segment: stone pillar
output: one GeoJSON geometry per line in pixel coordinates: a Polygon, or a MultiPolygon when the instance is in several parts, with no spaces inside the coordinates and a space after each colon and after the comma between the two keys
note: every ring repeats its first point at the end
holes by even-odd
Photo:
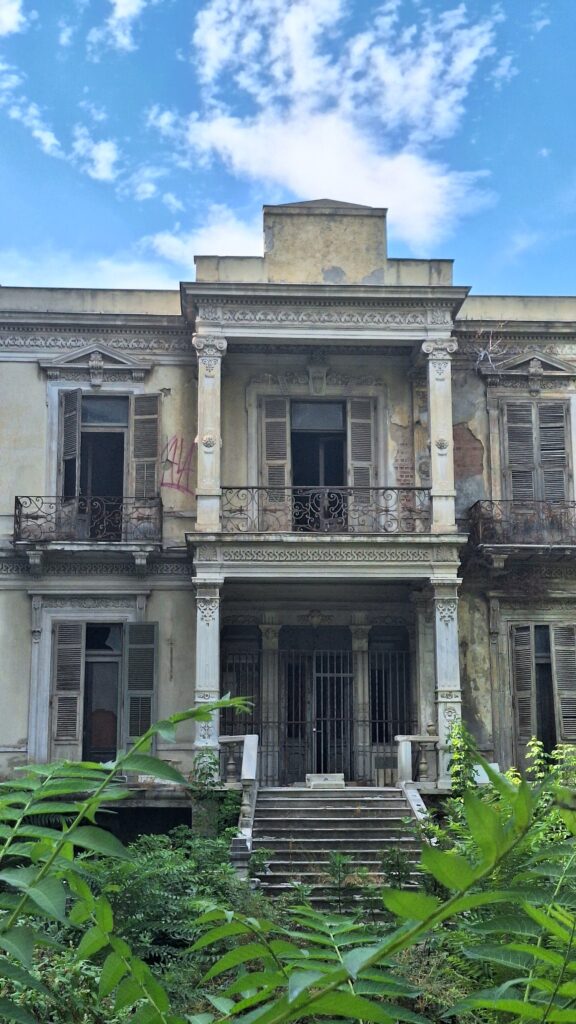
{"type": "Polygon", "coordinates": [[[262,637],[261,708],[257,710],[260,716],[261,726],[260,746],[261,750],[262,781],[263,785],[279,785],[280,698],[279,685],[279,625],[264,624],[259,627],[262,637]]]}
{"type": "MultiPolygon", "coordinates": [[[[220,583],[213,581],[203,581],[196,579],[196,680],[194,697],[196,704],[206,703],[218,700],[220,696],[220,583]]],[[[195,746],[197,750],[211,749],[219,751],[219,714],[215,713],[210,722],[197,723],[195,733],[195,746]]]]}
{"type": "Polygon", "coordinates": [[[448,738],[451,726],[461,720],[461,701],[457,609],[458,601],[457,597],[458,579],[453,577],[435,578],[431,580],[433,603],[435,650],[435,673],[437,720],[439,743],[438,784],[439,788],[446,788],[450,787],[448,738]]]}
{"type": "Polygon", "coordinates": [[[451,364],[452,355],[457,349],[457,341],[447,338],[424,342],[422,349],[428,359],[428,391],[432,512],[431,533],[456,533],[452,409],[451,364]]]}
{"type": "Polygon", "coordinates": [[[197,446],[197,509],[196,532],[216,532],[220,531],[221,496],[221,363],[227,347],[227,340],[219,335],[196,335],[192,338],[198,359],[198,423],[197,446]]]}
{"type": "Polygon", "coordinates": [[[372,750],[370,712],[370,684],[368,658],[370,625],[351,625],[351,629],[354,672],[354,691],[353,698],[354,720],[354,746],[355,772],[357,781],[369,785],[376,782],[375,770],[376,766],[372,764],[372,750]]]}

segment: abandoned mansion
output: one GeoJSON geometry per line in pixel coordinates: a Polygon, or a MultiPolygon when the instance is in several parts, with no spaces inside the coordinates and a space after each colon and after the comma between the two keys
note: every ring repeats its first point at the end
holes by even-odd
{"type": "Polygon", "coordinates": [[[265,207],[263,257],[198,256],[195,281],[172,291],[0,288],[0,416],[2,443],[0,502],[1,773],[22,762],[66,758],[106,761],[158,718],[229,693],[251,698],[251,714],[223,712],[210,723],[182,728],[177,745],[157,750],[187,773],[198,750],[221,749],[225,761],[244,735],[258,736],[260,782],[271,787],[304,782],[306,774],[342,774],[349,785],[382,786],[413,779],[424,792],[445,791],[449,784],[447,740],[452,723],[464,718],[488,761],[521,767],[529,737],[538,735],[547,747],[576,740],[576,297],[477,296],[454,282],[451,260],[391,259],[386,250],[386,210],[322,200],[265,207]]]}

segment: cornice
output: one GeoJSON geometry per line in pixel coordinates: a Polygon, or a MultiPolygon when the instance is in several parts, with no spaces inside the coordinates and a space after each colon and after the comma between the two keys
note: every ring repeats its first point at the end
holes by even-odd
{"type": "Polygon", "coordinates": [[[100,323],[81,326],[77,321],[73,324],[60,324],[56,326],[47,322],[35,324],[0,325],[0,352],[44,355],[48,352],[79,352],[104,345],[109,351],[141,354],[146,353],[181,357],[186,356],[192,361],[194,356],[191,345],[191,334],[188,326],[162,327],[149,325],[133,326],[117,326],[100,323]]]}

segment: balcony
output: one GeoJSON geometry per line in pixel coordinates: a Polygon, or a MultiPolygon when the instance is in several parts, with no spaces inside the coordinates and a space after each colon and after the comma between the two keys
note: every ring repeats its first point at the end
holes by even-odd
{"type": "Polygon", "coordinates": [[[39,544],[50,542],[64,542],[144,544],[148,545],[160,542],[162,534],[162,504],[160,498],[109,497],[77,497],[71,498],[36,496],[18,496],[15,501],[14,532],[14,543],[39,544]]]}
{"type": "Polygon", "coordinates": [[[514,501],[495,501],[483,500],[475,503],[470,510],[470,539],[474,545],[512,547],[528,546],[532,547],[569,546],[576,546],[576,502],[514,501]]]}
{"type": "Polygon", "coordinates": [[[224,533],[298,533],[315,534],[322,533],[345,534],[429,534],[431,521],[430,492],[428,488],[372,488],[303,486],[287,488],[277,487],[222,487],[222,529],[224,533]]]}

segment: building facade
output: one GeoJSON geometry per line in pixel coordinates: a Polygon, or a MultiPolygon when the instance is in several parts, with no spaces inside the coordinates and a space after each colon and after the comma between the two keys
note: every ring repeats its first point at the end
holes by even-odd
{"type": "Polygon", "coordinates": [[[197,257],[196,280],[173,292],[0,288],[1,489],[0,634],[2,638],[0,752],[2,772],[24,762],[64,757],[106,760],[155,719],[229,692],[251,697],[253,712],[182,730],[177,746],[158,750],[189,772],[197,750],[220,747],[230,735],[258,734],[262,782],[289,786],[310,773],[343,773],[351,784],[385,785],[398,778],[398,735],[404,736],[402,769],[427,790],[443,790],[448,784],[447,736],[452,723],[464,717],[484,754],[504,767],[523,762],[525,743],[535,733],[547,744],[576,740],[576,510],[572,464],[576,443],[576,298],[473,296],[452,281],[452,262],[388,258],[385,210],[327,201],[265,207],[263,257],[197,257]]]}

